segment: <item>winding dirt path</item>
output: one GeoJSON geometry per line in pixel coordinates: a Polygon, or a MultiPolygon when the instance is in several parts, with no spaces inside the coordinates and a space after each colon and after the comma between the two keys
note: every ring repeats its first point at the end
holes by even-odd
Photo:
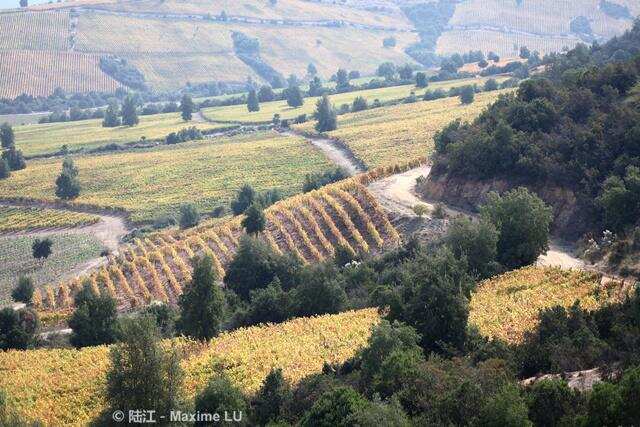
{"type": "Polygon", "coordinates": [[[329,138],[307,134],[291,130],[281,132],[283,135],[296,136],[304,138],[324,153],[328,159],[332,161],[335,165],[340,167],[349,173],[350,177],[351,176],[367,171],[362,162],[358,160],[352,152],[343,147],[336,141],[329,138]]]}

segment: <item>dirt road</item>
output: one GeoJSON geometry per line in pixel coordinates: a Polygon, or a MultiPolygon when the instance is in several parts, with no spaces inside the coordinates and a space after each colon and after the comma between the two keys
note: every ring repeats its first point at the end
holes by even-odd
{"type": "Polygon", "coordinates": [[[337,166],[342,168],[352,176],[364,172],[366,170],[360,162],[356,160],[354,155],[332,139],[322,137],[303,134],[293,131],[282,132],[287,135],[303,137],[316,147],[322,151],[326,156],[330,160],[337,166]]]}

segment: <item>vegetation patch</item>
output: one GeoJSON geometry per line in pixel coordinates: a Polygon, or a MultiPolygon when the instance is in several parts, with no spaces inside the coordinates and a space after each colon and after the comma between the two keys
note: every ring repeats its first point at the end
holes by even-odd
{"type": "Polygon", "coordinates": [[[0,232],[12,232],[39,229],[75,227],[92,224],[99,221],[99,217],[94,215],[82,213],[39,208],[35,207],[18,207],[0,206],[0,232]]]}

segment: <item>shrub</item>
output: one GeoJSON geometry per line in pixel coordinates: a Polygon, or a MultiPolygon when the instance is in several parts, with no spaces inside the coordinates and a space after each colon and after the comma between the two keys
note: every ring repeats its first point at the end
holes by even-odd
{"type": "Polygon", "coordinates": [[[17,286],[13,290],[11,295],[13,300],[17,302],[21,302],[28,305],[31,303],[34,291],[34,286],[33,282],[30,278],[25,276],[19,277],[17,286]]]}
{"type": "MultiPolygon", "coordinates": [[[[244,396],[240,390],[234,385],[226,375],[222,374],[216,374],[209,382],[205,389],[196,396],[195,403],[195,409],[197,413],[221,414],[228,413],[230,417],[234,412],[240,412],[247,415],[247,404],[244,396]]],[[[243,426],[249,424],[244,416],[241,422],[221,422],[220,425],[235,426],[243,426]]],[[[196,422],[196,426],[204,426],[209,424],[202,422],[196,422]]]]}
{"type": "Polygon", "coordinates": [[[200,216],[198,211],[195,205],[191,204],[183,204],[180,208],[180,216],[179,223],[181,228],[184,229],[196,226],[200,220],[200,216]]]}
{"type": "Polygon", "coordinates": [[[35,344],[36,334],[40,326],[38,315],[34,310],[28,309],[15,310],[11,307],[0,309],[0,350],[8,350],[12,349],[23,350],[30,348],[35,344]]]}
{"type": "Polygon", "coordinates": [[[420,203],[413,206],[412,211],[420,218],[421,218],[429,212],[429,209],[427,205],[423,204],[420,203]]]}
{"type": "Polygon", "coordinates": [[[266,220],[263,210],[262,205],[258,203],[254,202],[245,212],[246,216],[243,219],[241,223],[248,235],[249,234],[258,234],[265,230],[266,220]]]}
{"type": "Polygon", "coordinates": [[[115,329],[117,316],[116,307],[116,301],[108,295],[96,295],[93,291],[89,283],[85,283],[83,289],[76,295],[75,300],[76,309],[69,320],[69,327],[73,330],[70,341],[76,347],[93,346],[112,343],[115,339],[116,334],[115,329]]]}
{"type": "Polygon", "coordinates": [[[305,414],[300,423],[301,427],[346,427],[350,425],[348,421],[349,417],[362,410],[367,406],[367,401],[351,387],[339,387],[322,395],[309,411],[305,414]]]}
{"type": "Polygon", "coordinates": [[[32,256],[37,259],[46,259],[51,255],[53,242],[48,238],[40,239],[36,238],[32,245],[32,256]]]}

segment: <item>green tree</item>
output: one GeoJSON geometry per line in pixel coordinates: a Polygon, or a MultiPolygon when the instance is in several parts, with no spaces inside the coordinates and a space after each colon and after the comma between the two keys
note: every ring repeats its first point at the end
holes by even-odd
{"type": "Polygon", "coordinates": [[[15,136],[14,132],[12,128],[8,123],[4,123],[0,128],[0,137],[1,147],[4,149],[9,149],[15,146],[15,136]]]}
{"type": "Polygon", "coordinates": [[[446,243],[457,257],[465,256],[468,262],[469,269],[474,276],[480,279],[488,278],[498,272],[499,268],[497,261],[497,245],[499,238],[499,234],[496,228],[493,224],[486,221],[474,222],[466,218],[460,218],[453,221],[444,238],[446,243]]]}
{"type": "Polygon", "coordinates": [[[40,259],[46,259],[51,255],[53,242],[48,238],[40,239],[36,238],[32,245],[32,254],[33,258],[40,259]]]}
{"type": "Polygon", "coordinates": [[[351,111],[355,112],[360,111],[366,110],[368,108],[367,101],[364,97],[360,96],[357,96],[353,101],[351,111]]]}
{"type": "MultiPolygon", "coordinates": [[[[225,374],[217,374],[210,380],[205,389],[196,396],[195,403],[195,410],[200,413],[219,414],[227,413],[232,419],[234,412],[239,415],[240,411],[243,415],[242,420],[238,422],[232,422],[222,421],[219,425],[234,426],[244,426],[249,424],[246,419],[247,409],[247,404],[243,394],[230,380],[225,374]]],[[[211,425],[204,422],[196,422],[195,426],[202,426],[211,425]]]]}
{"type": "Polygon", "coordinates": [[[263,85],[260,89],[258,93],[258,101],[261,102],[270,102],[274,100],[276,96],[272,88],[268,85],[263,85]]]}
{"type": "Polygon", "coordinates": [[[186,335],[201,340],[208,340],[216,336],[220,331],[224,316],[225,302],[225,297],[220,287],[213,265],[213,259],[207,255],[193,260],[193,271],[191,283],[185,287],[184,292],[180,297],[179,304],[181,314],[178,325],[179,330],[186,335]]]}
{"type": "Polygon", "coordinates": [[[310,410],[305,414],[300,423],[300,427],[350,427],[349,418],[367,407],[367,401],[351,387],[339,387],[324,394],[318,399],[310,410]]]}
{"type": "Polygon", "coordinates": [[[334,266],[314,265],[307,268],[301,272],[300,283],[296,289],[293,299],[297,307],[296,314],[301,317],[333,313],[337,313],[343,310],[347,302],[347,297],[341,282],[337,280],[337,273],[334,266]]]}
{"type": "Polygon", "coordinates": [[[34,291],[34,285],[32,280],[28,277],[24,276],[19,276],[18,282],[16,286],[13,290],[11,295],[14,301],[23,303],[28,305],[31,304],[32,299],[34,291]]]}
{"type": "Polygon", "coordinates": [[[486,81],[484,85],[484,91],[494,91],[498,89],[499,87],[498,83],[495,79],[491,78],[486,81]]]}
{"type": "Polygon", "coordinates": [[[628,166],[624,178],[613,175],[604,182],[602,194],[598,197],[597,202],[604,210],[605,223],[612,230],[618,232],[624,230],[625,227],[635,222],[640,214],[640,168],[633,166],[628,166]]]}
{"type": "Polygon", "coordinates": [[[467,85],[462,88],[460,92],[460,100],[462,104],[472,104],[475,98],[475,90],[473,86],[471,85],[467,85]]]}
{"type": "Polygon", "coordinates": [[[234,201],[232,202],[231,207],[234,214],[237,215],[243,214],[252,204],[257,199],[257,195],[254,189],[248,184],[244,184],[238,192],[234,201]]]}
{"type": "Polygon", "coordinates": [[[245,229],[248,234],[258,234],[265,230],[266,223],[266,219],[263,211],[262,204],[254,202],[245,212],[246,215],[241,224],[245,229]]]}
{"type": "Polygon", "coordinates": [[[12,349],[25,350],[32,347],[36,341],[36,333],[39,328],[40,322],[37,314],[34,310],[28,309],[15,310],[10,307],[0,310],[0,351],[12,349]]]}
{"type": "Polygon", "coordinates": [[[500,389],[485,405],[480,411],[480,415],[477,425],[483,427],[526,427],[533,426],[527,415],[527,406],[517,386],[513,384],[507,384],[500,389]]]}
{"type": "Polygon", "coordinates": [[[508,192],[502,196],[495,193],[489,194],[487,203],[481,207],[480,212],[483,219],[493,224],[500,235],[497,246],[497,258],[500,263],[509,269],[513,269],[531,264],[536,261],[538,257],[548,249],[549,235],[552,218],[552,210],[536,195],[530,192],[525,188],[521,187],[508,192]]]}
{"type": "Polygon", "coordinates": [[[290,392],[289,386],[285,380],[281,368],[271,370],[264,380],[261,388],[257,393],[253,403],[254,417],[254,421],[259,425],[266,425],[270,422],[276,422],[281,418],[284,404],[290,392]]]}
{"type": "Polygon", "coordinates": [[[337,118],[335,110],[333,106],[330,102],[329,98],[325,93],[321,99],[317,101],[316,109],[314,117],[317,121],[315,128],[318,132],[325,132],[332,131],[337,129],[337,118]]]}
{"type": "Polygon", "coordinates": [[[78,177],[78,170],[71,158],[68,157],[64,159],[61,173],[56,180],[56,189],[55,193],[58,198],[65,200],[71,200],[76,198],[80,195],[81,187],[78,177]]]}
{"type": "Polygon", "coordinates": [[[193,113],[195,109],[194,103],[190,95],[184,94],[181,100],[180,108],[181,116],[184,121],[191,121],[193,113]]]}
{"type": "Polygon", "coordinates": [[[177,349],[164,350],[160,342],[160,335],[154,320],[149,315],[135,318],[123,319],[120,327],[119,342],[110,349],[111,368],[107,373],[106,397],[109,409],[105,416],[110,418],[113,411],[119,410],[127,414],[131,411],[140,409],[156,411],[156,418],[160,424],[169,425],[168,417],[171,410],[180,410],[183,404],[183,398],[181,392],[184,375],[180,367],[180,356],[177,349]],[[160,416],[166,417],[164,422],[160,416]]]}
{"type": "Polygon", "coordinates": [[[23,155],[21,150],[17,150],[14,146],[3,152],[1,158],[6,161],[8,165],[10,170],[13,171],[21,170],[26,168],[26,162],[23,155]]]}
{"type": "Polygon", "coordinates": [[[256,112],[260,110],[260,107],[258,97],[256,92],[255,89],[251,89],[249,92],[247,100],[247,107],[249,112],[256,112]]]}
{"type": "Polygon", "coordinates": [[[250,304],[242,320],[242,325],[254,325],[262,323],[279,323],[284,321],[291,317],[291,312],[292,302],[289,294],[282,289],[280,280],[276,278],[265,288],[250,291],[250,304]]]}
{"type": "Polygon", "coordinates": [[[377,69],[376,74],[381,77],[383,77],[388,81],[390,81],[394,79],[396,74],[396,68],[394,64],[390,62],[383,62],[377,69]]]}
{"type": "Polygon", "coordinates": [[[73,313],[69,321],[69,326],[73,331],[70,340],[72,345],[78,347],[93,346],[112,343],[115,339],[116,322],[117,318],[116,301],[108,295],[96,295],[93,290],[89,282],[84,284],[83,289],[75,296],[75,303],[76,309],[73,313]]]}
{"type": "Polygon", "coordinates": [[[579,406],[579,397],[568,385],[566,381],[549,379],[536,382],[528,391],[529,399],[529,417],[536,426],[553,426],[564,425],[563,418],[567,417],[564,421],[568,421],[569,417],[574,415],[579,406]]]}
{"type": "Polygon", "coordinates": [[[426,88],[428,85],[428,80],[426,74],[423,72],[419,72],[417,73],[416,74],[416,86],[420,88],[426,88]]]}
{"type": "Polygon", "coordinates": [[[344,69],[343,70],[342,68],[337,70],[336,77],[336,91],[339,93],[348,91],[350,89],[350,85],[348,72],[344,69]]]}
{"type": "Polygon", "coordinates": [[[109,127],[107,128],[117,127],[121,125],[121,121],[118,115],[119,111],[117,106],[115,103],[111,103],[106,109],[104,118],[102,124],[103,127],[109,127]]]}
{"type": "Polygon", "coordinates": [[[413,69],[409,64],[405,64],[405,65],[399,68],[398,71],[400,79],[405,80],[411,80],[413,77],[413,69]]]}
{"type": "Polygon", "coordinates": [[[200,220],[200,215],[197,208],[194,204],[184,204],[180,206],[180,211],[179,224],[182,229],[184,229],[196,226],[200,220]]]}
{"type": "Polygon", "coordinates": [[[297,108],[303,105],[304,101],[302,92],[299,87],[300,86],[294,85],[290,85],[286,90],[286,97],[287,103],[290,107],[297,108]]]}
{"type": "Polygon", "coordinates": [[[324,92],[324,87],[323,87],[321,79],[317,76],[316,76],[310,81],[309,86],[309,95],[312,96],[319,96],[323,94],[324,92]]]}
{"type": "Polygon", "coordinates": [[[0,158],[0,179],[5,179],[10,177],[10,175],[11,171],[8,163],[6,159],[0,158]]]}
{"type": "Polygon", "coordinates": [[[122,123],[127,126],[134,126],[138,124],[139,120],[135,101],[132,95],[128,95],[125,99],[123,103],[122,110],[122,123]]]}
{"type": "Polygon", "coordinates": [[[309,76],[316,76],[318,72],[317,68],[316,67],[313,63],[309,63],[307,68],[307,72],[309,76]]]}
{"type": "Polygon", "coordinates": [[[383,402],[377,399],[372,402],[370,402],[364,407],[358,410],[349,417],[348,424],[360,427],[411,427],[412,423],[399,402],[395,398],[388,402],[383,402]]]}

